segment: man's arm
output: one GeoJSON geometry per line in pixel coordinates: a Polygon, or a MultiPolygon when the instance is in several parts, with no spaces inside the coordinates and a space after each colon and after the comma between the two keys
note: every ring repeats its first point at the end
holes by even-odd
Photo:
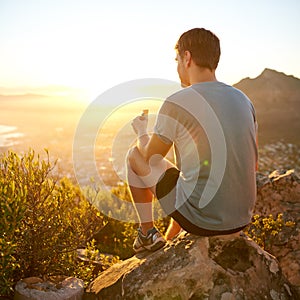
{"type": "MultiPolygon", "coordinates": [[[[258,150],[258,124],[259,123],[255,122],[256,134],[256,142],[257,152],[258,150]]],[[[256,173],[258,170],[258,158],[256,161],[256,173]]]]}
{"type": "Polygon", "coordinates": [[[153,155],[159,155],[161,159],[166,156],[172,145],[172,143],[166,143],[155,133],[150,137],[146,134],[138,138],[137,147],[140,152],[147,162],[148,162],[153,155]]]}
{"type": "Polygon", "coordinates": [[[165,143],[155,132],[150,138],[147,132],[147,128],[148,118],[145,116],[137,116],[132,122],[132,126],[137,135],[137,147],[140,152],[147,162],[155,155],[160,160],[166,156],[172,145],[172,143],[165,143]]]}

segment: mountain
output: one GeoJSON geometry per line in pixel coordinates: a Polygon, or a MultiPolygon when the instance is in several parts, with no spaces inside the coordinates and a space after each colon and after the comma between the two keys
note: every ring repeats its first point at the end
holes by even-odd
{"type": "Polygon", "coordinates": [[[271,69],[265,69],[259,76],[253,79],[249,78],[245,78],[233,86],[244,92],[252,101],[256,110],[259,127],[259,139],[262,144],[274,142],[280,140],[291,143],[300,144],[299,131],[300,133],[300,79],[294,77],[271,69]]]}

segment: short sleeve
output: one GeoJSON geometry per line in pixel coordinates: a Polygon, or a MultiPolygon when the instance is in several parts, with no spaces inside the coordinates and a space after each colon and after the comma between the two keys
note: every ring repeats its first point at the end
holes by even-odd
{"type": "Polygon", "coordinates": [[[154,133],[158,135],[165,143],[170,144],[174,142],[176,138],[177,122],[176,118],[173,116],[176,116],[176,110],[175,112],[176,105],[172,103],[167,100],[165,100],[165,101],[161,107],[157,116],[154,128],[154,133]]]}

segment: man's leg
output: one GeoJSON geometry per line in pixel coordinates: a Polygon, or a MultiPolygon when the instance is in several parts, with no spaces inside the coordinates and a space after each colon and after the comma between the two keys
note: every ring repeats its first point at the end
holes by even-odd
{"type": "Polygon", "coordinates": [[[127,177],[132,197],[140,222],[140,228],[138,229],[138,233],[133,245],[134,252],[138,252],[146,250],[154,251],[159,249],[165,245],[166,241],[163,237],[153,225],[152,204],[153,195],[155,195],[155,187],[158,180],[165,170],[165,163],[163,162],[157,164],[153,167],[144,160],[138,149],[135,147],[130,149],[127,156],[127,177]]]}
{"type": "MultiPolygon", "coordinates": [[[[152,204],[153,196],[156,196],[156,185],[159,180],[167,169],[174,168],[174,165],[166,159],[162,159],[159,163],[150,164],[146,162],[136,147],[130,149],[127,156],[127,177],[132,197],[140,222],[140,231],[134,245],[134,249],[137,253],[142,249],[141,245],[143,239],[147,237],[149,233],[156,236],[157,240],[152,243],[154,246],[153,251],[164,245],[165,241],[156,230],[153,223],[152,204]],[[155,243],[157,242],[157,248],[155,248],[155,243]],[[144,236],[140,237],[140,232],[144,236]]],[[[180,231],[181,226],[174,220],[172,218],[166,235],[166,239],[170,240],[180,231]]]]}
{"type": "Polygon", "coordinates": [[[172,164],[166,160],[162,160],[160,163],[150,166],[144,159],[136,147],[129,150],[127,158],[127,177],[132,197],[140,222],[141,230],[143,234],[147,234],[147,231],[153,227],[152,204],[153,196],[157,196],[155,194],[156,183],[168,167],[172,166],[172,164]]]}
{"type": "Polygon", "coordinates": [[[143,234],[146,235],[148,230],[152,228],[153,226],[152,204],[152,200],[153,196],[152,191],[148,188],[144,188],[138,187],[131,185],[129,185],[130,190],[132,198],[133,201],[139,218],[140,223],[140,227],[143,234]]]}
{"type": "Polygon", "coordinates": [[[171,220],[168,228],[165,235],[166,240],[172,240],[172,238],[173,238],[180,232],[181,228],[181,227],[175,220],[171,218],[171,220]]]}

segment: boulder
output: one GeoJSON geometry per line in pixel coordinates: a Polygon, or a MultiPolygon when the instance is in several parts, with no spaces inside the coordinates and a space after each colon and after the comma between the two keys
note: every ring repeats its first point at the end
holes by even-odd
{"type": "Polygon", "coordinates": [[[298,289],[298,293],[300,294],[300,180],[297,174],[292,170],[276,170],[268,176],[258,175],[257,178],[257,199],[254,213],[265,216],[272,214],[274,217],[282,212],[284,221],[291,221],[296,224],[293,226],[284,228],[276,237],[272,247],[268,251],[278,259],[279,264],[288,280],[298,289]]]}
{"type": "Polygon", "coordinates": [[[35,277],[31,277],[25,278],[17,282],[15,289],[14,300],[81,300],[84,292],[84,285],[83,281],[79,279],[74,277],[60,276],[52,276],[45,278],[35,277]]]}
{"type": "Polygon", "coordinates": [[[118,299],[183,299],[219,299],[223,300],[236,299],[298,299],[296,292],[285,278],[275,257],[264,251],[255,243],[242,233],[223,236],[205,237],[200,237],[184,233],[161,249],[151,254],[140,254],[114,265],[104,272],[90,284],[85,293],[83,299],[87,300],[94,299],[107,299],[111,300],[118,299]]]}
{"type": "Polygon", "coordinates": [[[268,253],[242,233],[233,235],[209,237],[199,237],[188,234],[183,234],[157,252],[149,254],[140,254],[114,265],[103,273],[89,285],[84,295],[84,299],[180,299],[222,299],[300,299],[300,180],[293,170],[286,171],[274,171],[268,176],[257,174],[257,200],[254,213],[264,216],[272,214],[275,218],[281,212],[285,221],[294,221],[294,226],[284,228],[277,236],[268,253]]]}

